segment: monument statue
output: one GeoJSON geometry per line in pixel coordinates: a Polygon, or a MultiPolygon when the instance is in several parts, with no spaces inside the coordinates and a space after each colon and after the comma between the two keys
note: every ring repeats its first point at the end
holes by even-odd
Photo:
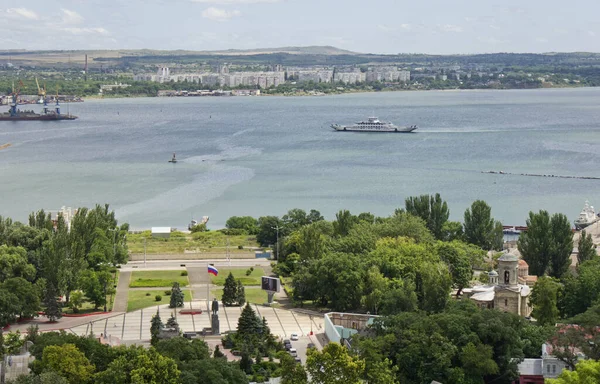
{"type": "Polygon", "coordinates": [[[212,306],[212,314],[217,316],[219,308],[219,304],[215,297],[214,299],[213,297],[212,306]]]}

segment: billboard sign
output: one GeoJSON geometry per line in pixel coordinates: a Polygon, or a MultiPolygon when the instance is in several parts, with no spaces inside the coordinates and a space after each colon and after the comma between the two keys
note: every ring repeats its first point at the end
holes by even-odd
{"type": "Polygon", "coordinates": [[[272,292],[280,292],[280,286],[281,288],[280,279],[278,278],[270,277],[266,276],[262,276],[261,281],[261,286],[262,290],[272,292]]]}

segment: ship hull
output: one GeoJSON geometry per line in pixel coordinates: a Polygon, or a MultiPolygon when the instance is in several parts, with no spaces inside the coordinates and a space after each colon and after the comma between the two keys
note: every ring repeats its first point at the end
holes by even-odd
{"type": "Polygon", "coordinates": [[[0,121],[46,121],[69,120],[73,120],[77,119],[77,116],[71,115],[22,115],[14,116],[4,115],[0,115],[0,121]]]}
{"type": "Polygon", "coordinates": [[[335,124],[331,126],[334,130],[338,131],[355,132],[382,133],[409,133],[414,131],[418,128],[416,126],[412,127],[402,127],[388,128],[368,129],[360,128],[362,127],[345,126],[335,125],[335,124]]]}
{"type": "Polygon", "coordinates": [[[579,222],[577,221],[574,223],[577,230],[581,230],[597,222],[598,222],[599,219],[597,217],[596,219],[591,221],[585,222],[579,222]]]}

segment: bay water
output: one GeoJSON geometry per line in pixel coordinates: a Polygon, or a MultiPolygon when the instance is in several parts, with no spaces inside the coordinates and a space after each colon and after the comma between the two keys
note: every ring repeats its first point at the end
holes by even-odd
{"type": "Polygon", "coordinates": [[[507,225],[524,225],[529,211],[545,210],[564,213],[573,221],[586,201],[600,205],[600,180],[518,176],[522,173],[600,177],[600,88],[526,90],[387,92],[314,97],[198,97],[89,100],[69,105],[69,112],[79,116],[79,120],[54,122],[0,122],[0,145],[8,143],[12,146],[0,151],[0,215],[26,220],[28,213],[41,208],[55,210],[63,206],[75,207],[109,203],[120,219],[139,229],[165,225],[185,229],[191,218],[210,217],[209,228],[221,228],[232,215],[283,215],[290,208],[317,209],[329,220],[341,209],[387,216],[403,205],[405,197],[439,192],[449,204],[452,220],[462,220],[464,211],[475,199],[483,199],[492,206],[492,215],[507,225]],[[412,134],[336,132],[329,128],[331,123],[350,124],[372,116],[401,125],[419,125],[419,130],[412,134]],[[514,174],[490,174],[485,171],[501,171],[514,174]],[[168,163],[174,152],[179,162],[168,163]]]}

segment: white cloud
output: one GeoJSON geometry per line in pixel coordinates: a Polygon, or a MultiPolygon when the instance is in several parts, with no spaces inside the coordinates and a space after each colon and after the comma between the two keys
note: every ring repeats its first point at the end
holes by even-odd
{"type": "Polygon", "coordinates": [[[539,43],[548,43],[548,39],[547,38],[539,37],[534,39],[536,40],[535,41],[539,43]]]}
{"type": "Polygon", "coordinates": [[[241,15],[241,12],[237,10],[229,11],[213,7],[209,7],[202,12],[202,17],[207,18],[211,20],[218,21],[226,21],[233,17],[241,15]]]}
{"type": "Polygon", "coordinates": [[[9,8],[5,11],[9,14],[32,20],[37,20],[40,18],[39,17],[35,12],[30,10],[26,8],[9,8]]]}
{"type": "Polygon", "coordinates": [[[76,35],[90,34],[107,35],[110,33],[105,29],[101,27],[82,28],[76,27],[68,27],[66,28],[62,28],[63,31],[76,35]]]}
{"type": "Polygon", "coordinates": [[[400,24],[400,28],[404,30],[410,30],[412,29],[412,25],[410,24],[400,24]]]}
{"type": "Polygon", "coordinates": [[[192,2],[208,4],[230,5],[231,4],[246,4],[269,3],[277,3],[281,0],[191,0],[192,2]]]}
{"type": "Polygon", "coordinates": [[[63,23],[68,24],[81,24],[84,20],[84,18],[78,13],[77,12],[66,9],[61,9],[62,13],[62,19],[63,23]]]}
{"type": "Polygon", "coordinates": [[[496,30],[498,30],[501,28],[493,24],[491,24],[490,23],[489,28],[496,30]]]}
{"type": "Polygon", "coordinates": [[[463,30],[461,26],[449,24],[445,24],[443,25],[438,25],[438,29],[441,31],[446,32],[462,32],[463,30]]]}
{"type": "Polygon", "coordinates": [[[376,26],[381,30],[387,32],[391,32],[396,31],[396,28],[387,26],[387,25],[380,24],[376,26]]]}
{"type": "Polygon", "coordinates": [[[587,32],[589,36],[594,37],[596,36],[596,33],[593,31],[589,31],[587,32]]]}

